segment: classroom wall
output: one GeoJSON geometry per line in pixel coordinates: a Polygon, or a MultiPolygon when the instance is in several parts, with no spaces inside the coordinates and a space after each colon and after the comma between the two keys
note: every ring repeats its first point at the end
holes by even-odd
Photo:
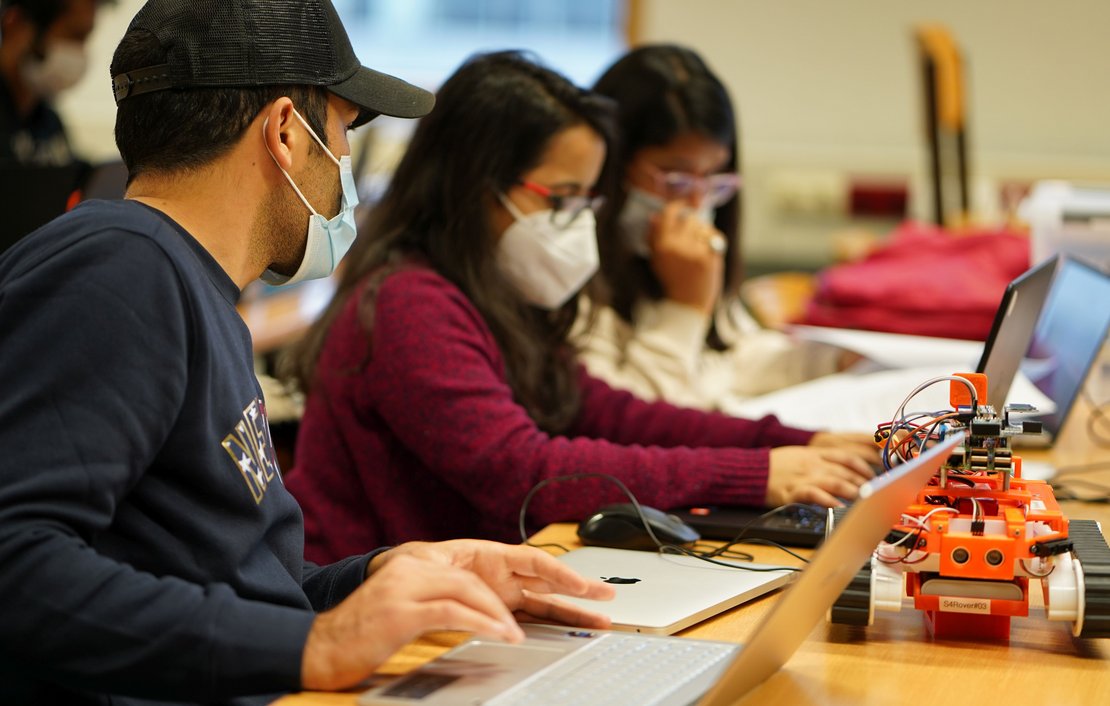
{"type": "MultiPolygon", "coordinates": [[[[683,42],[698,49],[727,83],[739,105],[745,154],[746,222],[750,258],[817,263],[831,257],[829,231],[860,224],[836,214],[836,194],[853,176],[873,174],[910,179],[913,213],[926,214],[923,182],[926,160],[919,73],[912,36],[914,23],[928,21],[946,24],[965,51],[971,164],[977,210],[987,218],[999,217],[998,189],[1009,183],[1051,177],[1110,182],[1110,95],[1105,78],[1110,71],[1109,4],[1106,0],[932,0],[923,3],[894,0],[682,0],[639,0],[643,40],[683,42]]],[[[889,223],[875,222],[862,225],[889,228],[889,223]]]]}
{"type": "MultiPolygon", "coordinates": [[[[831,233],[848,228],[887,229],[892,221],[851,219],[843,211],[843,191],[853,178],[872,177],[908,180],[914,215],[925,214],[925,158],[919,78],[911,32],[915,22],[934,21],[947,24],[963,47],[967,60],[970,149],[977,210],[987,218],[999,217],[998,190],[1008,183],[1051,177],[1110,182],[1110,92],[1104,85],[1110,72],[1110,44],[1104,36],[1110,24],[1110,3],[1105,0],[932,0],[923,3],[900,0],[637,0],[644,40],[682,42],[698,49],[728,84],[739,106],[745,167],[747,253],[750,260],[770,266],[818,266],[833,257],[831,233]]],[[[108,66],[113,49],[143,0],[121,0],[102,9],[91,43],[92,64],[85,80],[59,103],[77,149],[95,160],[116,157],[112,133],[114,114],[108,66]]],[[[558,67],[559,56],[544,57],[558,67]]]]}

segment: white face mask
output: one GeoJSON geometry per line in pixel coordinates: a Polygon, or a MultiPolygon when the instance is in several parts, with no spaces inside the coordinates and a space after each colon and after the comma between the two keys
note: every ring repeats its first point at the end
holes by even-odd
{"type": "MultiPolygon", "coordinates": [[[[644,258],[651,258],[650,238],[653,217],[664,209],[667,202],[661,197],[635,187],[629,187],[624,205],[619,217],[620,235],[625,245],[634,253],[644,258]]],[[[702,203],[694,214],[701,222],[712,223],[715,215],[715,209],[708,205],[708,199],[703,199],[702,203]]]]}
{"type": "Polygon", "coordinates": [[[502,235],[497,247],[497,261],[502,271],[531,305],[553,311],[568,301],[599,268],[595,217],[591,209],[582,210],[566,228],[560,229],[553,224],[551,209],[524,215],[504,194],[499,194],[500,201],[516,220],[502,235]]]}
{"type": "Polygon", "coordinates": [[[21,69],[23,79],[31,90],[42,99],[51,100],[61,92],[77,84],[83,76],[87,67],[87,56],[83,45],[76,42],[59,40],[48,45],[43,59],[29,57],[22,64],[21,69]]]}
{"type": "MultiPolygon", "coordinates": [[[[342,204],[339,212],[332,219],[327,219],[314,209],[286,171],[278,165],[287,180],[311,214],[307,226],[306,250],[298,270],[291,276],[285,276],[268,269],[262,274],[261,279],[270,285],[288,285],[306,280],[327,277],[332,273],[355,239],[357,233],[354,211],[358,203],[358,196],[353,174],[350,156],[345,155],[337,159],[299,113],[294,113],[325,153],[339,168],[342,191],[342,204]]],[[[268,122],[268,117],[263,126],[264,131],[268,122]]]]}

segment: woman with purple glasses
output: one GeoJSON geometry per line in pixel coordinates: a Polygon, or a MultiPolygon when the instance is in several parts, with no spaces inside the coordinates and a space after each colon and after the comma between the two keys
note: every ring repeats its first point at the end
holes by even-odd
{"type": "MultiPolygon", "coordinates": [[[[843,351],[819,344],[798,344],[782,333],[760,328],[739,302],[742,178],[739,169],[736,117],[727,89],[695,52],[675,45],[648,45],[629,52],[604,73],[593,89],[617,103],[617,142],[610,151],[598,185],[606,201],[597,217],[602,276],[589,291],[596,305],[591,329],[578,336],[582,359],[592,373],[639,396],[707,410],[719,410],[730,400],[744,399],[835,371],[841,364],[843,351]]],[[[854,445],[862,440],[852,436],[821,435],[818,440],[854,445]]]]}

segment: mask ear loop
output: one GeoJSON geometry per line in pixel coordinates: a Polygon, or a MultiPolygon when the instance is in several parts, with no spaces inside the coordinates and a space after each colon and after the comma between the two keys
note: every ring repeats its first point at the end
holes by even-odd
{"type": "Polygon", "coordinates": [[[525,215],[515,206],[505,193],[498,191],[498,198],[503,206],[506,208],[513,217],[515,221],[520,221],[525,219],[525,215]]]}
{"type": "MultiPolygon", "coordinates": [[[[285,177],[302,202],[314,217],[320,215],[311,205],[291,177],[279,163],[267,144],[267,150],[275,164],[285,177]]],[[[312,136],[319,142],[319,138],[316,135],[300,115],[294,109],[294,112],[301,121],[312,136]]],[[[263,127],[264,137],[268,124],[268,115],[264,121],[263,127]]],[[[338,162],[325,146],[324,150],[338,165],[338,162]]]]}
{"type": "Polygon", "coordinates": [[[334,163],[338,166],[340,165],[339,159],[333,155],[328,147],[321,139],[302,115],[294,108],[294,114],[302,124],[303,126],[319,145],[334,163]]]}

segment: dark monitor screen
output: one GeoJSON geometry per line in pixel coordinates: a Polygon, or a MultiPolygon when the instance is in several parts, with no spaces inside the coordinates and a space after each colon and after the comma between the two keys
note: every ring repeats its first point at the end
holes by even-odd
{"type": "Polygon", "coordinates": [[[988,402],[997,413],[1001,413],[1016,374],[1033,338],[1034,330],[1049,292],[1059,259],[1053,257],[1019,276],[1006,287],[976,371],[986,374],[988,387],[988,402]]]}
{"type": "Polygon", "coordinates": [[[1021,370],[1039,390],[1056,403],[1056,410],[1041,417],[1048,432],[1053,435],[1058,434],[1094,360],[1100,351],[1110,326],[1110,274],[1074,258],[1061,258],[1046,301],[1035,326],[1025,359],[1021,364],[1021,370]]]}
{"type": "Polygon", "coordinates": [[[87,169],[87,165],[80,163],[62,166],[36,166],[8,165],[0,166],[0,191],[3,195],[4,208],[0,216],[0,253],[5,250],[26,235],[64,212],[73,199],[87,169]]]}

